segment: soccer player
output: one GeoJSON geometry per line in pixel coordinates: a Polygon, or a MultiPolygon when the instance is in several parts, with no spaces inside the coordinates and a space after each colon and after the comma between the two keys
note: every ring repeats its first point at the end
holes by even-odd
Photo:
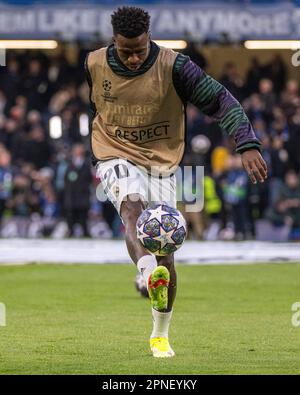
{"type": "Polygon", "coordinates": [[[125,226],[125,236],[128,253],[147,283],[152,306],[153,330],[150,339],[150,347],[154,357],[171,357],[175,355],[169,343],[168,334],[176,292],[176,274],[173,255],[156,258],[143,248],[136,235],[136,220],[148,204],[161,202],[176,208],[175,183],[174,172],[182,159],[185,145],[185,106],[188,101],[196,106],[204,113],[214,118],[225,131],[235,139],[237,152],[241,154],[242,163],[253,183],[264,182],[267,176],[266,165],[260,153],[260,144],[240,104],[222,85],[208,75],[186,56],[157,45],[150,39],[150,16],[144,9],[133,7],[122,7],[113,13],[111,20],[113,29],[113,43],[109,46],[89,53],[85,64],[89,86],[92,112],[91,127],[91,141],[93,160],[107,196],[115,206],[125,226]],[[152,174],[153,167],[162,169],[161,174],[152,174]],[[149,195],[149,177],[151,182],[151,199],[149,195]]]}

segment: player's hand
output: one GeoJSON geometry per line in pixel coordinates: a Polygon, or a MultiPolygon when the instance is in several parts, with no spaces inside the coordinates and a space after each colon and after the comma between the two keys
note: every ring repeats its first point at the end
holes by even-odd
{"type": "Polygon", "coordinates": [[[251,149],[253,150],[248,150],[242,153],[241,155],[242,163],[247,173],[253,184],[256,184],[258,180],[262,183],[263,183],[267,177],[267,166],[259,151],[255,149],[251,149]]]}

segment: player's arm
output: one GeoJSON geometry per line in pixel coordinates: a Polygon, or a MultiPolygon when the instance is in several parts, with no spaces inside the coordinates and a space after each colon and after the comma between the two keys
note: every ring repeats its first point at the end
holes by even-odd
{"type": "Polygon", "coordinates": [[[243,165],[253,183],[258,181],[263,182],[267,177],[267,167],[265,162],[261,155],[260,150],[261,143],[257,138],[249,121],[241,105],[222,84],[212,78],[186,56],[179,54],[175,62],[173,70],[173,81],[176,89],[183,101],[192,103],[205,114],[215,119],[219,124],[222,129],[226,131],[228,135],[233,136],[236,144],[236,152],[240,153],[243,165]]]}

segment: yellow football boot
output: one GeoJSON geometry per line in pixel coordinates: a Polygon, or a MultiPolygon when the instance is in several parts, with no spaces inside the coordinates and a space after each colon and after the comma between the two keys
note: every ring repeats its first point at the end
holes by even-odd
{"type": "Polygon", "coordinates": [[[159,358],[166,358],[175,356],[175,353],[170,346],[168,339],[169,338],[153,338],[151,339],[150,340],[150,348],[154,357],[159,358]]]}

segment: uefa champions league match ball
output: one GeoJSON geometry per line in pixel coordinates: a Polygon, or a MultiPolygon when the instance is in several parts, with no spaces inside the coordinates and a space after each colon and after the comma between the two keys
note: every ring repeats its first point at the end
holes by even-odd
{"type": "Polygon", "coordinates": [[[137,237],[145,248],[151,253],[158,256],[166,256],[178,250],[182,246],[187,234],[187,229],[185,220],[180,211],[175,208],[162,204],[144,210],[137,220],[137,237]]]}

